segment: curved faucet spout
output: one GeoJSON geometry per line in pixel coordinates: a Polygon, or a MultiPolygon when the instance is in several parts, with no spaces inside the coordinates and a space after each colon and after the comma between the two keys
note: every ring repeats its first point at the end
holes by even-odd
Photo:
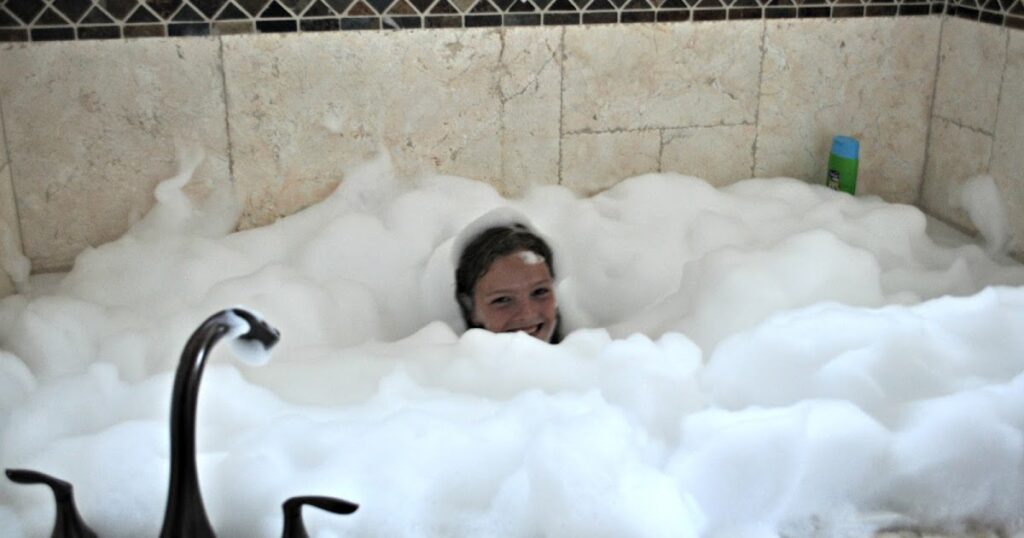
{"type": "Polygon", "coordinates": [[[209,317],[195,330],[184,348],[176,373],[172,395],[170,432],[171,440],[170,482],[164,518],[160,538],[213,538],[215,534],[206,514],[199,486],[195,454],[196,446],[195,440],[196,411],[199,387],[207,356],[217,342],[226,336],[257,343],[267,350],[278,342],[279,332],[257,316],[243,309],[235,308],[219,312],[209,317]]]}
{"type": "Polygon", "coordinates": [[[36,471],[20,469],[7,469],[6,474],[9,479],[20,484],[45,484],[51,488],[56,502],[56,519],[51,538],[97,538],[96,534],[85,524],[76,507],[73,495],[73,486],[65,481],[36,471]]]}

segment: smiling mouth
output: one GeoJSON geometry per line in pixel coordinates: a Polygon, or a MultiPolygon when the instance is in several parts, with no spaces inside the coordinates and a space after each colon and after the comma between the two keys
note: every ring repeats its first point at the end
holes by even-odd
{"type": "Polygon", "coordinates": [[[520,327],[508,330],[507,332],[519,332],[521,331],[537,338],[544,326],[543,322],[537,324],[520,327]]]}

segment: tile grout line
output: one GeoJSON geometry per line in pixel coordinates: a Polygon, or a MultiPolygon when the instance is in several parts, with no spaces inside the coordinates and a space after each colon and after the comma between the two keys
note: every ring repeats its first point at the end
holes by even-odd
{"type": "Polygon", "coordinates": [[[935,72],[933,76],[932,91],[929,106],[925,145],[925,154],[920,174],[920,178],[914,202],[914,205],[924,210],[923,204],[924,186],[928,179],[927,175],[929,160],[931,156],[931,149],[932,141],[931,137],[933,125],[936,118],[935,109],[937,99],[939,75],[941,67],[942,56],[941,55],[946,16],[944,13],[940,20],[940,26],[936,53],[936,63],[935,72]]]}
{"type": "Polygon", "coordinates": [[[986,169],[986,173],[991,174],[992,166],[995,154],[996,136],[999,120],[1003,94],[1003,88],[1005,85],[1005,78],[1009,63],[1009,58],[1010,32],[1005,27],[1003,30],[1006,34],[1004,49],[1004,63],[1001,74],[999,88],[996,101],[996,112],[992,127],[992,143],[990,147],[990,154],[986,169]]]}
{"type": "Polygon", "coordinates": [[[506,30],[503,28],[499,28],[498,33],[500,47],[497,60],[497,70],[498,76],[495,81],[495,88],[499,101],[499,128],[501,144],[500,167],[500,177],[503,182],[508,182],[508,168],[506,146],[507,135],[506,130],[506,98],[502,89],[502,76],[508,72],[504,62],[504,58],[506,46],[506,30]]]}
{"type": "Polygon", "coordinates": [[[24,231],[25,227],[22,225],[17,190],[15,186],[13,164],[10,151],[10,140],[6,126],[6,119],[3,110],[3,103],[0,99],[0,129],[3,133],[4,147],[4,154],[6,162],[4,167],[0,169],[0,173],[4,169],[8,170],[8,177],[10,184],[12,196],[12,204],[14,208],[14,216],[15,223],[18,227],[18,247],[23,257],[25,252],[24,239],[24,231]]]}
{"type": "Polygon", "coordinates": [[[234,169],[234,156],[233,143],[230,125],[230,102],[226,71],[226,66],[224,58],[224,45],[223,36],[218,36],[217,40],[219,45],[218,51],[223,92],[224,107],[224,122],[228,153],[229,179],[230,185],[235,191],[236,201],[238,197],[237,182],[234,169]]]}
{"type": "Polygon", "coordinates": [[[559,122],[559,134],[558,145],[559,155],[558,160],[557,185],[563,185],[564,145],[563,141],[566,134],[564,127],[565,105],[564,106],[565,83],[565,73],[566,53],[565,49],[566,27],[562,26],[559,47],[560,83],[559,122]]]}
{"type": "Polygon", "coordinates": [[[757,95],[757,102],[755,108],[755,121],[754,119],[755,134],[751,149],[752,160],[750,178],[756,177],[757,151],[760,129],[760,114],[761,102],[763,98],[763,79],[765,63],[766,47],[767,21],[762,19],[762,32],[760,50],[760,62],[757,95]]]}

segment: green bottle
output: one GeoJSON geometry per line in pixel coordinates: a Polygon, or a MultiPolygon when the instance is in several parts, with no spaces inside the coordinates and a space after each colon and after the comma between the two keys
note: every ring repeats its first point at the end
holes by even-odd
{"type": "Polygon", "coordinates": [[[831,189],[845,192],[855,195],[859,156],[859,143],[857,139],[846,136],[834,136],[828,164],[828,170],[826,184],[831,189]]]}

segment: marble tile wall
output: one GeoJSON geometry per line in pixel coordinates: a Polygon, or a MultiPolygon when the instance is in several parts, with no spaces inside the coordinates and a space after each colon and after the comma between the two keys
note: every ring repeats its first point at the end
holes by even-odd
{"type": "MultiPolygon", "coordinates": [[[[190,140],[207,150],[191,192],[198,198],[211,189],[233,187],[243,207],[242,227],[264,224],[320,200],[344,178],[344,171],[384,145],[405,177],[432,170],[480,179],[513,197],[532,185],[561,183],[583,194],[595,193],[626,177],[648,172],[671,171],[700,176],[720,186],[745,177],[784,175],[820,182],[832,134],[852,134],[863,139],[861,192],[914,203],[927,167],[947,168],[926,158],[932,95],[937,113],[950,109],[930,131],[933,144],[968,127],[968,139],[980,129],[998,147],[996,132],[1006,132],[1004,146],[1022,140],[1020,123],[1002,122],[1002,112],[1020,104],[1003,99],[1002,108],[958,105],[958,92],[935,89],[957,78],[951,66],[935,76],[942,17],[725,21],[688,24],[598,25],[417,31],[233,36],[202,38],[0,45],[0,97],[11,163],[7,167],[17,194],[24,249],[38,272],[68,267],[77,251],[115,238],[152,204],[153,185],[174,174],[174,139],[190,140]]],[[[941,43],[949,47],[960,31],[970,42],[972,24],[1003,36],[1001,59],[1006,57],[1007,29],[950,18],[941,43]]],[[[1010,168],[1022,152],[1010,149],[991,164],[1010,168]]],[[[995,55],[986,40],[973,45],[995,55]]]]}
{"type": "MultiPolygon", "coordinates": [[[[0,261],[21,254],[21,235],[14,194],[6,149],[6,143],[2,126],[0,121],[0,261]]],[[[9,274],[0,262],[0,298],[10,294],[14,291],[14,284],[9,274]]],[[[0,117],[2,117],[2,110],[0,110],[0,117]]]]}
{"type": "Polygon", "coordinates": [[[926,169],[920,204],[926,211],[970,232],[975,231],[966,213],[960,206],[960,187],[966,179],[979,174],[991,174],[997,182],[1009,210],[1013,239],[1010,249],[1017,255],[1024,253],[1024,120],[1024,105],[1020,96],[1024,83],[1024,36],[1021,32],[988,25],[980,25],[958,18],[950,18],[944,22],[926,169]]]}

